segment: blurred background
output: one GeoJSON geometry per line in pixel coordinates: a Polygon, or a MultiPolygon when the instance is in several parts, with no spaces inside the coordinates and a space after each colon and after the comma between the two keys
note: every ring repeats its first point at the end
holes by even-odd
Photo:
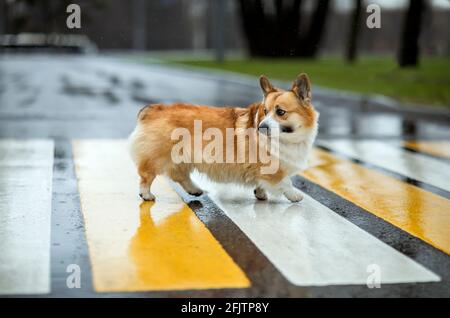
{"type": "MultiPolygon", "coordinates": [[[[347,109],[357,100],[357,113],[382,112],[393,112],[405,119],[428,118],[447,125],[449,120],[450,90],[450,0],[384,0],[374,1],[352,0],[159,0],[152,1],[88,0],[75,1],[81,10],[80,28],[69,28],[67,22],[71,13],[68,7],[73,1],[65,0],[0,0],[0,51],[8,57],[31,53],[62,55],[69,53],[112,57],[142,65],[164,65],[184,71],[185,78],[200,70],[227,71],[215,73],[215,80],[223,80],[225,76],[236,73],[253,77],[244,77],[257,83],[256,75],[265,74],[284,86],[300,72],[309,73],[316,88],[318,105],[335,106],[347,109]],[[372,8],[374,4],[378,6],[379,12],[372,8]]],[[[244,105],[253,101],[255,95],[237,98],[240,93],[224,95],[202,101],[207,103],[244,105]]],[[[195,98],[186,94],[180,97],[167,96],[167,100],[179,99],[194,102],[195,98]]],[[[415,133],[414,124],[402,122],[402,127],[415,133]]],[[[157,101],[156,96],[150,96],[141,102],[157,101]]]]}
{"type": "Polygon", "coordinates": [[[322,55],[342,55],[348,52],[356,14],[360,16],[356,26],[360,31],[357,36],[357,52],[361,54],[395,54],[400,48],[406,15],[410,9],[420,11],[419,41],[423,54],[448,57],[450,53],[450,2],[446,0],[421,1],[395,0],[388,1],[336,0],[325,1],[301,0],[160,0],[153,1],[137,0],[126,1],[114,0],[80,0],[75,2],[68,0],[2,0],[0,31],[4,34],[17,34],[26,32],[83,34],[89,37],[100,50],[136,50],[155,51],[167,50],[206,51],[216,48],[220,39],[226,51],[232,53],[250,54],[256,56],[293,56],[316,57],[322,55]],[[79,4],[82,11],[82,28],[69,30],[66,26],[66,7],[71,3],[79,4]],[[379,4],[382,10],[382,28],[370,29],[364,26],[367,17],[366,8],[368,4],[379,4]],[[259,45],[267,41],[275,41],[268,45],[259,45]]]}

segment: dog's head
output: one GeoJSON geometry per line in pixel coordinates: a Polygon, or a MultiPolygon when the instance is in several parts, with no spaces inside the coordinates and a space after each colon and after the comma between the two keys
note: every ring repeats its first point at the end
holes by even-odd
{"type": "Polygon", "coordinates": [[[298,141],[316,132],[318,123],[318,115],[311,103],[311,84],[307,74],[301,73],[294,81],[290,90],[284,90],[276,88],[271,84],[267,77],[263,76],[260,77],[260,83],[264,96],[262,104],[262,110],[263,114],[258,126],[258,130],[262,133],[269,135],[278,133],[281,140],[291,141],[293,142],[298,141]]]}

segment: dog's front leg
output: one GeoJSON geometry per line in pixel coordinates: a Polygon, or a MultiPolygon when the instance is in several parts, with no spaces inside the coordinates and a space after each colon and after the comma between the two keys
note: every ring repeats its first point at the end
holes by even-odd
{"type": "Polygon", "coordinates": [[[190,176],[191,170],[189,166],[181,165],[174,165],[168,170],[168,174],[170,178],[174,181],[179,183],[186,192],[191,195],[198,196],[202,195],[203,191],[191,180],[190,176]]]}
{"type": "Polygon", "coordinates": [[[301,191],[294,187],[290,178],[291,177],[286,177],[280,182],[279,186],[279,190],[286,198],[292,202],[298,202],[302,200],[303,198],[301,191]]]}
{"type": "Polygon", "coordinates": [[[254,194],[257,199],[263,201],[268,199],[267,194],[265,190],[260,186],[259,186],[254,189],[254,194]]]}
{"type": "Polygon", "coordinates": [[[189,176],[187,176],[186,179],[178,181],[185,191],[191,195],[197,196],[201,196],[203,193],[203,191],[191,180],[189,176]]]}

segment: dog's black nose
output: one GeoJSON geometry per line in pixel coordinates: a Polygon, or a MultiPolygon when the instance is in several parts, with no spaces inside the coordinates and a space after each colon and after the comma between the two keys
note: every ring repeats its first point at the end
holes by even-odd
{"type": "Polygon", "coordinates": [[[265,123],[261,123],[258,127],[258,131],[265,134],[269,135],[270,130],[269,126],[265,123]]]}

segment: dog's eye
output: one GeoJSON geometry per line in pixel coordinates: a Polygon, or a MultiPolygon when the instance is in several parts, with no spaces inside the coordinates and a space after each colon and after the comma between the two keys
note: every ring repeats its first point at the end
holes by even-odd
{"type": "Polygon", "coordinates": [[[276,110],[276,114],[279,116],[283,116],[286,112],[286,111],[280,108],[277,108],[276,110]]]}
{"type": "Polygon", "coordinates": [[[264,115],[267,115],[267,110],[268,109],[264,108],[264,115]]]}

